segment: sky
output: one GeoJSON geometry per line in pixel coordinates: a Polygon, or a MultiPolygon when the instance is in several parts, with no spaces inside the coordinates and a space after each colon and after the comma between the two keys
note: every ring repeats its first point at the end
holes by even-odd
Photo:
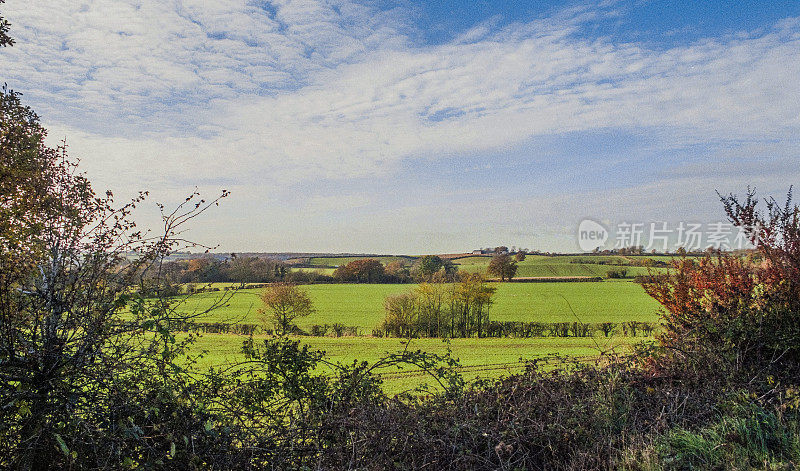
{"type": "Polygon", "coordinates": [[[611,230],[627,223],[714,223],[725,218],[716,192],[743,194],[750,185],[762,195],[780,198],[800,179],[800,1],[510,1],[188,0],[7,0],[0,11],[11,23],[15,47],[0,49],[0,77],[40,114],[53,145],[64,139],[97,189],[111,189],[120,203],[146,189],[151,197],[136,215],[145,227],[157,223],[156,202],[175,205],[196,188],[207,198],[227,189],[232,196],[194,222],[189,237],[227,252],[456,253],[500,244],[563,253],[578,250],[577,229],[588,218],[611,230]]]}

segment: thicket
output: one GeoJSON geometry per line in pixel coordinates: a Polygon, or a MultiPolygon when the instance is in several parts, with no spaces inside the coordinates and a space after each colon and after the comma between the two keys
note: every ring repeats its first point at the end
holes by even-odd
{"type": "Polygon", "coordinates": [[[368,258],[355,260],[338,267],[331,278],[338,282],[369,283],[392,283],[435,282],[454,281],[457,276],[457,267],[449,260],[443,259],[435,255],[427,255],[421,257],[409,265],[405,260],[396,260],[384,266],[379,260],[368,258]]]}
{"type": "Polygon", "coordinates": [[[423,283],[406,293],[387,297],[384,302],[386,314],[384,319],[373,334],[380,336],[409,337],[439,337],[443,338],[485,336],[489,325],[489,311],[496,288],[489,286],[480,274],[458,273],[456,283],[423,283]]]}

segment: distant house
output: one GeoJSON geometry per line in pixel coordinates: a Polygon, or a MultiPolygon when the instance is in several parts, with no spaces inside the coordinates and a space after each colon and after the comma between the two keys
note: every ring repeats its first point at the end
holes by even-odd
{"type": "Polygon", "coordinates": [[[474,255],[480,255],[484,253],[484,251],[479,249],[480,250],[473,250],[472,253],[474,255]]]}

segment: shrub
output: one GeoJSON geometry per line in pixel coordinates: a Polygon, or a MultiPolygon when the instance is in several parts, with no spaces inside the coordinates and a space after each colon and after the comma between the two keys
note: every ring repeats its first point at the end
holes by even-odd
{"type": "Polygon", "coordinates": [[[328,324],[319,325],[315,324],[310,327],[310,336],[320,337],[325,336],[330,328],[328,324]]]}
{"type": "Polygon", "coordinates": [[[620,269],[616,269],[608,270],[606,273],[606,278],[611,279],[621,279],[626,277],[628,272],[626,268],[618,268],[620,269]]]}

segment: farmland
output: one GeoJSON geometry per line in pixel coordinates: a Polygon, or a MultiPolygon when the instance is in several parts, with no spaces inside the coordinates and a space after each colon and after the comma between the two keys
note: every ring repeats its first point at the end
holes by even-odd
{"type": "MultiPolygon", "coordinates": [[[[524,361],[554,355],[577,357],[597,356],[601,353],[624,353],[630,350],[631,344],[645,340],[641,338],[619,337],[607,338],[590,338],[488,339],[453,339],[448,342],[437,339],[413,339],[409,345],[409,350],[421,350],[442,355],[450,348],[451,354],[464,367],[463,376],[469,380],[478,377],[495,377],[521,371],[524,367],[524,361]]],[[[327,337],[298,337],[301,341],[313,349],[326,352],[328,361],[346,364],[359,361],[375,362],[389,353],[401,351],[405,348],[404,340],[393,338],[354,337],[331,338],[327,337]]],[[[207,354],[198,361],[200,366],[218,366],[226,362],[242,359],[241,348],[244,337],[230,334],[204,334],[195,343],[195,351],[207,350],[207,354]]],[[[415,387],[428,380],[423,374],[413,374],[395,378],[391,374],[399,371],[395,368],[382,370],[386,375],[384,389],[391,394],[415,387]]]]}
{"type": "Polygon", "coordinates": [[[381,263],[386,264],[397,261],[401,261],[410,264],[414,259],[413,257],[405,256],[384,256],[362,257],[351,256],[349,257],[314,257],[309,260],[309,265],[324,267],[332,267],[334,268],[351,262],[357,260],[365,258],[371,258],[379,260],[381,263]]]}
{"type": "MultiPolygon", "coordinates": [[[[667,263],[675,257],[669,256],[610,256],[588,255],[528,255],[525,260],[518,263],[517,277],[604,277],[609,270],[622,268],[626,269],[629,277],[649,274],[651,270],[658,272],[664,268],[649,268],[637,265],[648,259],[654,261],[667,263]]],[[[322,273],[332,274],[334,268],[359,259],[361,257],[313,257],[308,260],[308,266],[297,268],[293,270],[306,271],[323,270],[322,273]]],[[[449,257],[459,270],[470,272],[485,272],[491,259],[491,255],[475,256],[449,257]]],[[[403,256],[376,256],[368,258],[374,258],[384,264],[399,261],[410,266],[415,261],[415,257],[403,256]]]]}
{"type": "MultiPolygon", "coordinates": [[[[578,322],[591,323],[658,322],[658,304],[645,294],[641,286],[628,280],[607,280],[599,282],[490,283],[496,290],[489,311],[489,320],[504,322],[514,321],[548,323],[578,322]]],[[[326,351],[332,361],[350,362],[354,360],[373,361],[402,347],[400,339],[372,337],[373,332],[385,316],[384,299],[415,289],[417,284],[318,283],[303,286],[312,300],[315,312],[307,317],[297,319],[296,324],[303,332],[311,332],[313,326],[340,324],[357,330],[357,336],[331,337],[297,337],[312,348],[326,351]]],[[[468,379],[477,375],[492,377],[520,370],[524,364],[519,361],[554,354],[569,356],[594,356],[610,348],[623,350],[642,340],[618,334],[607,339],[598,331],[593,337],[575,338],[476,338],[454,339],[449,343],[453,356],[459,358],[468,379]]],[[[519,263],[517,277],[561,278],[566,277],[603,277],[608,270],[626,268],[629,276],[649,273],[648,268],[639,266],[646,257],[550,255],[530,255],[519,263]]],[[[220,291],[201,292],[184,299],[179,310],[188,313],[204,311],[223,295],[230,296],[224,304],[197,321],[215,323],[264,325],[260,313],[262,288],[241,289],[232,293],[224,290],[236,287],[236,283],[214,283],[206,286],[220,291]]],[[[230,333],[205,333],[195,348],[209,351],[201,363],[210,366],[238,358],[243,337],[230,333]]],[[[359,259],[351,256],[307,258],[291,270],[332,274],[335,268],[359,259]]],[[[491,256],[450,257],[460,272],[486,272],[491,256]]],[[[424,377],[405,374],[402,379],[391,375],[386,377],[386,390],[395,392],[423,381],[424,377]]],[[[444,354],[448,345],[437,339],[414,339],[410,348],[444,354]]],[[[383,264],[399,261],[410,267],[415,261],[414,257],[392,256],[375,256],[383,264]]]]}
{"type": "MultiPolygon", "coordinates": [[[[639,321],[653,322],[658,319],[656,302],[649,298],[638,284],[624,281],[606,281],[591,283],[498,283],[494,285],[497,289],[490,311],[490,319],[499,321],[580,322],[584,323],[639,321]]],[[[300,329],[308,329],[311,325],[341,323],[350,326],[357,326],[362,333],[369,334],[381,321],[384,314],[383,301],[385,297],[412,289],[415,285],[403,284],[319,284],[306,286],[316,309],[316,313],[297,321],[300,329]]],[[[260,323],[258,310],[261,306],[258,289],[244,289],[233,294],[227,304],[212,312],[206,320],[212,322],[235,322],[260,323]]],[[[220,296],[222,292],[200,293],[189,297],[181,307],[184,312],[198,312],[207,308],[220,296]]]]}
{"type": "MultiPolygon", "coordinates": [[[[491,319],[499,321],[582,322],[589,323],[638,321],[653,322],[658,320],[657,303],[647,296],[638,284],[625,281],[606,281],[602,282],[550,283],[493,283],[497,290],[490,312],[491,319]]],[[[317,284],[305,286],[316,308],[315,313],[296,322],[301,329],[308,331],[312,325],[340,323],[357,327],[360,336],[335,338],[327,337],[299,337],[302,342],[315,349],[326,351],[332,361],[351,362],[355,360],[374,361],[386,354],[403,348],[400,338],[371,338],[371,333],[384,317],[383,301],[386,297],[413,289],[416,285],[402,284],[317,284]]],[[[604,337],[599,333],[592,338],[482,338],[452,339],[448,345],[439,339],[414,339],[410,348],[443,354],[449,344],[453,354],[466,368],[463,373],[468,380],[476,376],[493,377],[521,370],[524,365],[519,359],[530,359],[553,354],[568,356],[595,356],[607,350],[625,351],[630,345],[644,339],[620,336],[604,337]]],[[[205,321],[235,323],[261,323],[258,311],[261,307],[260,289],[245,289],[234,293],[226,304],[209,315],[205,321]]],[[[204,334],[195,348],[209,350],[201,363],[210,366],[238,358],[243,337],[231,334],[204,334]]],[[[190,296],[180,308],[187,312],[200,311],[211,305],[224,292],[209,292],[190,296]]],[[[386,392],[398,392],[426,381],[423,374],[399,377],[386,377],[386,392]]]]}
{"type": "MultiPolygon", "coordinates": [[[[625,268],[629,276],[648,275],[648,267],[628,266],[633,261],[650,257],[593,256],[560,256],[528,255],[524,261],[518,262],[517,277],[577,277],[581,276],[594,277],[603,277],[610,269],[625,268]]],[[[460,270],[475,272],[484,272],[491,258],[487,256],[464,257],[453,261],[460,270]]]]}

